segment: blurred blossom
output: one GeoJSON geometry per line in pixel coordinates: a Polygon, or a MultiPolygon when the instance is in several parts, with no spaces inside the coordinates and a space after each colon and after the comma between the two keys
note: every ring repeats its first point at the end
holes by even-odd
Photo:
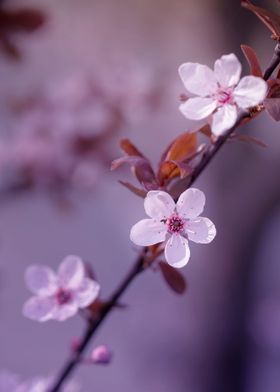
{"type": "Polygon", "coordinates": [[[104,79],[91,77],[86,75],[75,75],[56,82],[49,83],[41,92],[15,104],[14,109],[16,110],[9,134],[2,137],[0,144],[1,157],[0,162],[0,190],[14,190],[39,186],[49,187],[59,189],[68,188],[92,190],[96,184],[104,168],[111,160],[110,146],[107,141],[126,126],[134,122],[135,117],[143,117],[144,113],[155,109],[157,87],[153,78],[138,70],[131,72],[110,70],[104,79]]]}
{"type": "Polygon", "coordinates": [[[167,241],[165,247],[165,256],[167,263],[176,268],[181,268],[186,265],[190,257],[190,252],[188,240],[198,243],[209,243],[216,237],[216,230],[213,222],[207,218],[199,216],[203,211],[205,203],[205,194],[196,188],[190,188],[181,194],[176,205],[173,199],[168,193],[161,191],[149,191],[144,201],[144,207],[147,214],[150,218],[141,220],[132,227],[130,235],[131,240],[136,244],[142,246],[147,246],[167,241]]]}
{"type": "Polygon", "coordinates": [[[8,371],[4,370],[0,371],[0,392],[11,392],[15,391],[20,382],[20,380],[19,376],[8,371]]]}
{"type": "Polygon", "coordinates": [[[26,270],[25,277],[26,283],[31,292],[36,295],[28,300],[24,305],[23,312],[26,317],[42,322],[52,319],[60,321],[64,321],[70,317],[74,316],[79,310],[88,306],[97,298],[100,287],[98,283],[86,276],[85,269],[82,260],[76,256],[68,256],[61,262],[56,275],[50,268],[43,266],[31,266],[26,270]]]}
{"type": "Polygon", "coordinates": [[[207,66],[196,63],[184,63],[179,68],[179,74],[186,89],[192,94],[198,95],[198,97],[190,98],[185,102],[180,105],[180,111],[188,118],[194,120],[199,120],[209,117],[213,112],[212,121],[212,132],[217,136],[221,135],[235,124],[238,114],[238,110],[252,107],[262,102],[266,96],[267,90],[266,82],[262,78],[254,76],[245,76],[240,81],[241,69],[241,65],[235,54],[231,54],[223,56],[215,62],[213,71],[207,66]]]}
{"type": "MultiPolygon", "coordinates": [[[[7,371],[2,371],[0,374],[0,392],[47,392],[51,386],[53,381],[53,377],[45,377],[47,378],[39,377],[35,377],[31,379],[22,381],[19,376],[7,371]]],[[[78,384],[74,381],[69,381],[62,387],[61,392],[81,392],[81,389],[78,384]]]]}
{"type": "Polygon", "coordinates": [[[92,350],[91,357],[91,361],[96,364],[103,364],[105,365],[110,363],[112,359],[112,353],[110,349],[106,346],[104,345],[100,345],[92,350]]]}

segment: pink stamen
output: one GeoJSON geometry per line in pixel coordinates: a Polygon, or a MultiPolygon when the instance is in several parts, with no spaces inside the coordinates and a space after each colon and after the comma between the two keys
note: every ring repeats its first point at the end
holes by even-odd
{"type": "Polygon", "coordinates": [[[215,95],[215,99],[217,100],[220,105],[231,104],[235,103],[234,102],[233,96],[232,92],[233,92],[232,88],[220,88],[215,95]]]}
{"type": "Polygon", "coordinates": [[[168,227],[168,231],[173,234],[174,233],[180,233],[184,230],[185,222],[181,217],[177,215],[174,215],[169,218],[168,218],[166,223],[168,227]]]}
{"type": "Polygon", "coordinates": [[[64,305],[68,303],[72,300],[72,295],[70,291],[60,288],[57,292],[55,297],[59,305],[64,305]]]}

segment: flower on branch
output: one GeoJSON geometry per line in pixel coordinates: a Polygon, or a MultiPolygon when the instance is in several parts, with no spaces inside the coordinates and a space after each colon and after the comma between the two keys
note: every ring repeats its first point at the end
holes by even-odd
{"type": "Polygon", "coordinates": [[[97,298],[100,288],[99,284],[86,276],[85,268],[83,262],[79,257],[70,255],[64,258],[60,265],[56,275],[48,266],[31,266],[26,270],[25,277],[26,285],[35,296],[31,297],[24,305],[23,310],[23,314],[28,318],[42,322],[52,319],[63,321],[77,313],[78,309],[82,309],[87,307],[97,298]]]}
{"type": "Polygon", "coordinates": [[[236,124],[238,114],[238,110],[247,109],[257,105],[265,99],[267,91],[267,84],[262,78],[250,75],[240,79],[241,71],[241,65],[235,54],[229,54],[223,56],[215,62],[213,72],[208,66],[195,63],[184,63],[179,68],[179,74],[185,87],[188,92],[199,96],[190,98],[185,102],[181,104],[179,108],[183,115],[192,120],[198,120],[206,118],[211,115],[211,126],[213,134],[217,136],[221,135],[236,124]]]}
{"type": "Polygon", "coordinates": [[[190,257],[190,252],[188,240],[198,243],[209,243],[215,238],[216,230],[212,221],[207,218],[199,216],[203,211],[205,203],[205,194],[199,190],[194,188],[190,188],[181,194],[176,204],[170,195],[163,191],[149,191],[144,201],[144,207],[147,214],[150,218],[141,220],[132,227],[130,234],[130,238],[136,245],[147,246],[167,241],[166,242],[165,249],[165,256],[167,263],[173,267],[180,268],[186,265],[190,257]]]}

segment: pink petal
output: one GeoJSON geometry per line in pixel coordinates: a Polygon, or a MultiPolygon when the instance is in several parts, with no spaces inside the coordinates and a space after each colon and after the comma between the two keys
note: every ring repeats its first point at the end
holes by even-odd
{"type": "Polygon", "coordinates": [[[232,127],[233,127],[236,122],[237,118],[237,110],[235,106],[234,105],[226,104],[218,109],[213,115],[211,128],[214,135],[219,136],[226,132],[228,130],[232,127]]]}
{"type": "Polygon", "coordinates": [[[100,289],[100,285],[96,282],[88,278],[84,278],[83,282],[78,291],[75,292],[75,300],[76,300],[79,307],[82,308],[86,307],[92,303],[98,296],[100,289]]]}
{"type": "Polygon", "coordinates": [[[194,120],[199,120],[208,117],[216,108],[217,107],[217,103],[211,98],[199,97],[194,97],[196,98],[191,98],[186,101],[179,106],[179,109],[184,116],[189,119],[194,120]]]}
{"type": "Polygon", "coordinates": [[[25,281],[27,286],[32,293],[39,295],[47,296],[52,295],[56,291],[57,287],[57,280],[55,275],[53,271],[49,268],[44,266],[39,266],[35,265],[33,266],[29,266],[25,272],[25,281]]]}
{"type": "Polygon", "coordinates": [[[144,219],[135,224],[131,229],[130,236],[131,241],[140,246],[147,246],[162,242],[164,241],[167,233],[167,229],[166,225],[162,222],[151,219],[144,219]]]}
{"type": "Polygon", "coordinates": [[[146,212],[149,217],[156,219],[167,219],[174,211],[175,207],[175,203],[171,196],[167,193],[163,191],[149,191],[144,201],[144,207],[146,212]]]}
{"type": "Polygon", "coordinates": [[[65,288],[74,289],[79,288],[83,281],[85,274],[83,263],[81,259],[78,256],[70,255],[65,257],[61,263],[58,270],[58,276],[60,285],[65,288]]]}
{"type": "Polygon", "coordinates": [[[58,305],[54,311],[53,310],[52,318],[58,321],[64,321],[69,318],[74,316],[78,311],[78,305],[75,300],[74,302],[69,303],[59,306],[58,305]]]}
{"type": "Polygon", "coordinates": [[[30,299],[26,301],[23,307],[23,315],[28,318],[42,322],[44,322],[52,318],[53,312],[55,308],[55,303],[53,299],[54,298],[46,297],[31,297],[30,299]]]}
{"type": "Polygon", "coordinates": [[[237,87],[235,88],[233,93],[235,101],[238,106],[245,109],[256,105],[260,103],[265,99],[267,92],[267,85],[265,81],[259,77],[251,76],[244,76],[240,81],[237,87]]]}
{"type": "Polygon", "coordinates": [[[198,217],[197,219],[188,221],[186,225],[186,232],[189,240],[191,240],[197,243],[209,243],[215,238],[216,234],[216,229],[214,224],[210,219],[202,217],[198,217]]]}
{"type": "Polygon", "coordinates": [[[214,69],[215,74],[221,87],[230,87],[235,85],[239,82],[241,73],[241,65],[239,61],[235,55],[233,54],[229,54],[223,56],[215,62],[214,69]]]}
{"type": "Polygon", "coordinates": [[[211,95],[215,93],[218,87],[217,81],[216,77],[214,73],[210,68],[205,65],[203,65],[196,63],[183,63],[179,68],[179,74],[185,87],[189,92],[197,95],[203,97],[209,95],[211,95]]]}
{"type": "Polygon", "coordinates": [[[181,268],[186,265],[190,257],[190,251],[187,240],[181,236],[176,234],[173,234],[169,239],[166,244],[165,249],[165,256],[167,263],[173,267],[177,268],[181,268]]]}
{"type": "Polygon", "coordinates": [[[178,214],[183,216],[184,218],[189,219],[193,219],[200,215],[202,212],[204,208],[205,202],[205,196],[203,192],[195,188],[189,188],[181,194],[178,200],[177,205],[177,210],[178,214]]]}

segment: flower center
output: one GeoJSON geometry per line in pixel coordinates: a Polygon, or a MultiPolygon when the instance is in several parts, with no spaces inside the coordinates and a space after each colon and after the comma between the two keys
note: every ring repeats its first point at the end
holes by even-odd
{"type": "Polygon", "coordinates": [[[57,291],[56,295],[56,299],[58,304],[60,305],[64,305],[68,303],[72,300],[72,295],[70,291],[61,288],[57,291]]]}
{"type": "Polygon", "coordinates": [[[168,218],[166,223],[168,228],[168,231],[173,234],[174,233],[180,233],[184,230],[185,222],[182,218],[177,215],[174,215],[169,218],[168,218]]]}
{"type": "Polygon", "coordinates": [[[234,103],[232,91],[234,91],[230,88],[225,89],[221,88],[220,88],[215,95],[215,98],[218,102],[218,104],[223,105],[228,104],[232,104],[234,103]]]}

